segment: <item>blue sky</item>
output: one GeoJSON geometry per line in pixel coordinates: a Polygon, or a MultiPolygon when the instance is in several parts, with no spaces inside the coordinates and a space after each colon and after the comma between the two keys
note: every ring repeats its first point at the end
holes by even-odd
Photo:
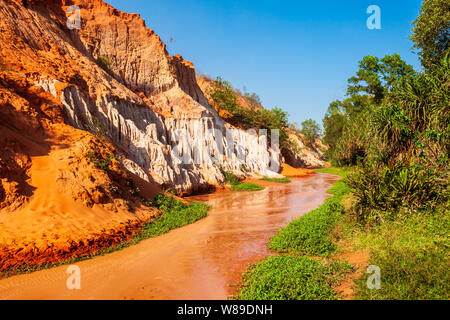
{"type": "Polygon", "coordinates": [[[347,79],[356,73],[358,61],[366,55],[382,56],[397,53],[417,70],[421,68],[417,56],[411,52],[412,43],[409,39],[413,22],[417,17],[421,4],[421,0],[354,0],[338,1],[334,0],[304,1],[190,0],[177,1],[163,0],[140,1],[136,0],[105,0],[122,11],[139,13],[148,27],[152,29],[167,43],[170,54],[181,54],[185,59],[193,62],[199,71],[212,77],[221,76],[232,83],[234,87],[241,89],[245,86],[249,92],[257,92],[266,108],[280,107],[290,113],[290,121],[300,123],[310,117],[321,124],[329,103],[345,95],[347,79]],[[378,5],[381,10],[382,30],[369,30],[365,24],[369,16],[366,11],[370,5],[378,5]],[[170,38],[174,39],[173,44],[168,43],[170,38]]]}

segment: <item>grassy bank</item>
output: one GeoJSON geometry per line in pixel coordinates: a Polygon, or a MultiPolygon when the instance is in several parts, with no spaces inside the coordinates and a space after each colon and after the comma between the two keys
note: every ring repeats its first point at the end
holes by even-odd
{"type": "Polygon", "coordinates": [[[99,250],[92,254],[86,255],[74,256],[67,260],[55,263],[46,263],[39,265],[27,265],[17,269],[1,272],[0,277],[8,277],[14,275],[27,273],[82,261],[123,249],[136,244],[144,240],[161,235],[175,229],[195,222],[207,216],[210,207],[204,203],[193,202],[187,205],[173,197],[160,194],[153,202],[155,207],[159,208],[163,213],[154,221],[144,224],[141,229],[131,240],[125,241],[111,247],[99,250]]]}
{"type": "MultiPolygon", "coordinates": [[[[317,256],[327,257],[337,248],[328,235],[336,225],[343,214],[342,197],[350,191],[343,181],[338,181],[329,191],[333,196],[327,199],[323,205],[307,214],[293,221],[275,235],[268,244],[269,248],[282,254],[253,265],[242,275],[242,281],[235,299],[269,300],[274,299],[309,299],[320,300],[337,299],[338,297],[332,288],[338,285],[353,268],[348,263],[335,259],[317,259],[317,256]]],[[[329,173],[345,176],[348,172],[338,169],[327,169],[329,173]]]]}
{"type": "MultiPolygon", "coordinates": [[[[351,266],[335,258],[341,252],[370,252],[367,266],[374,265],[381,269],[381,289],[369,289],[367,285],[369,275],[363,270],[355,279],[353,299],[382,299],[386,300],[409,299],[441,299],[448,300],[450,296],[450,277],[447,269],[450,264],[450,241],[448,234],[450,227],[449,203],[430,209],[411,211],[409,215],[397,217],[379,224],[364,224],[358,221],[353,213],[354,197],[344,180],[339,180],[329,191],[333,196],[327,199],[323,205],[291,223],[277,233],[268,244],[270,249],[280,252],[281,255],[267,259],[250,267],[243,275],[241,286],[235,299],[341,299],[333,290],[351,270],[351,266]]],[[[346,177],[352,170],[328,168],[316,171],[335,174],[346,177]]]]}
{"type": "Polygon", "coordinates": [[[235,175],[233,173],[229,172],[222,168],[220,168],[221,171],[224,176],[224,183],[231,185],[231,190],[234,191],[259,191],[265,189],[264,187],[253,183],[242,183],[240,179],[235,175]]]}
{"type": "Polygon", "coordinates": [[[285,178],[267,178],[267,177],[260,180],[270,182],[283,183],[289,183],[293,182],[289,179],[285,178]]]}

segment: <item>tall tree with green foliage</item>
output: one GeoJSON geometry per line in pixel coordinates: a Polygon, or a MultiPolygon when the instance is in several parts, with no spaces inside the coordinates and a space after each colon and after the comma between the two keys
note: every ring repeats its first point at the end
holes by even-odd
{"type": "Polygon", "coordinates": [[[419,14],[420,14],[416,21],[413,22],[414,26],[411,39],[414,43],[414,48],[417,49],[423,66],[427,69],[431,69],[439,66],[441,60],[449,50],[450,38],[450,1],[446,0],[424,0],[419,14]]]}

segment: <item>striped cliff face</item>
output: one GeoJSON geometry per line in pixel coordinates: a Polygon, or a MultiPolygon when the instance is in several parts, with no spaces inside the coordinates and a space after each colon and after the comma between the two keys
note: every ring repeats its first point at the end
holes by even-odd
{"type": "MultiPolygon", "coordinates": [[[[179,194],[189,194],[203,191],[222,182],[223,177],[220,166],[240,176],[256,175],[277,176],[281,156],[279,150],[265,144],[264,137],[232,127],[223,121],[211,106],[197,83],[193,64],[176,55],[172,57],[167,53],[165,45],[137,14],[124,13],[101,1],[16,1],[0,1],[0,12],[3,32],[0,36],[2,58],[18,70],[14,75],[26,79],[45,93],[50,93],[54,106],[63,112],[64,122],[71,127],[95,133],[100,128],[121,154],[124,167],[148,182],[175,189],[179,194]],[[68,20],[75,14],[79,14],[79,25],[68,28],[68,20]],[[91,126],[94,121],[97,128],[91,126]]],[[[55,118],[48,116],[47,121],[56,122],[55,118]]]]}

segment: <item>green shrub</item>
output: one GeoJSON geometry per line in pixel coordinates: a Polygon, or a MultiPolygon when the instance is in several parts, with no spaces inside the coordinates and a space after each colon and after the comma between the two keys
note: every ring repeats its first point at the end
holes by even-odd
{"type": "Polygon", "coordinates": [[[96,116],[92,116],[87,114],[85,114],[85,118],[87,123],[87,129],[96,136],[100,140],[108,140],[108,136],[109,134],[107,126],[98,118],[96,116]]]}
{"type": "Polygon", "coordinates": [[[170,195],[158,194],[156,198],[155,198],[153,202],[155,206],[156,207],[167,213],[169,212],[186,209],[184,208],[188,207],[181,201],[175,198],[174,196],[170,195]]]}
{"type": "Polygon", "coordinates": [[[263,108],[261,100],[259,96],[255,93],[251,93],[245,92],[243,96],[243,97],[251,108],[254,109],[263,108]]]}
{"type": "Polygon", "coordinates": [[[110,154],[106,155],[106,158],[101,154],[95,151],[91,150],[89,150],[86,155],[90,162],[94,164],[95,167],[104,171],[107,172],[110,170],[111,160],[114,159],[114,155],[110,154]]]}
{"type": "MultiPolygon", "coordinates": [[[[288,125],[288,113],[279,108],[276,107],[270,110],[264,109],[249,109],[240,107],[237,101],[237,94],[236,92],[228,81],[224,81],[220,76],[214,81],[211,93],[211,98],[219,110],[224,110],[231,114],[231,118],[225,119],[230,123],[237,126],[243,126],[247,128],[260,129],[268,129],[268,137],[271,137],[270,129],[278,129],[281,148],[285,145],[288,140],[286,129],[288,125]]],[[[252,99],[256,99],[256,94],[254,94],[252,99]]]]}

